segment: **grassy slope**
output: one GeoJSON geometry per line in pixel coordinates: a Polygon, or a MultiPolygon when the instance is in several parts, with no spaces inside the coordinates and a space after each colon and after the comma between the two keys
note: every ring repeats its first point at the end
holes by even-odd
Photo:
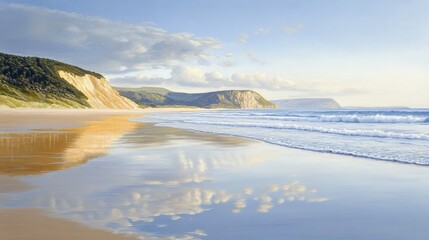
{"type": "Polygon", "coordinates": [[[86,74],[91,74],[97,77],[102,77],[99,74],[87,71],[80,68],[49,59],[33,57],[24,57],[0,53],[0,105],[5,105],[11,107],[35,107],[44,108],[48,107],[63,108],[81,108],[90,107],[86,100],[86,96],[72,85],[65,81],[59,76],[58,71],[61,70],[69,72],[82,77],[86,74]]]}

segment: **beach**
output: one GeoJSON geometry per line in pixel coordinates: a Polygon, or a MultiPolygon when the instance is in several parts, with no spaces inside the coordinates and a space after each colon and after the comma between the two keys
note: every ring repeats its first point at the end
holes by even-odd
{"type": "MultiPolygon", "coordinates": [[[[144,122],[148,113],[159,113],[159,108],[139,111],[45,111],[1,110],[0,120],[0,239],[238,239],[427,239],[429,235],[427,228],[429,212],[428,201],[429,167],[411,164],[404,164],[357,157],[295,149],[246,138],[188,130],[159,125],[155,122],[144,122]]],[[[177,109],[174,111],[198,111],[187,109],[177,109]]],[[[160,109],[167,112],[171,109],[160,109]]]]}
{"type": "Polygon", "coordinates": [[[0,0],[0,185],[0,240],[338,240],[429,240],[429,29],[429,1],[299,1],[295,0],[241,1],[190,0],[176,1],[104,1],[0,0]]]}

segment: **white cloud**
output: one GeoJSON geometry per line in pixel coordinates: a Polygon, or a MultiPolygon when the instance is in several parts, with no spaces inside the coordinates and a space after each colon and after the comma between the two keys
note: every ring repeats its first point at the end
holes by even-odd
{"type": "MultiPolygon", "coordinates": [[[[229,69],[237,64],[232,58],[233,54],[228,52],[220,56],[214,51],[222,46],[219,40],[211,37],[197,37],[189,33],[172,33],[148,23],[142,24],[133,24],[57,10],[17,4],[0,4],[0,31],[5,34],[0,35],[0,47],[3,51],[15,54],[33,55],[55,59],[77,65],[84,68],[110,75],[114,84],[131,86],[172,84],[178,86],[216,88],[220,87],[237,88],[258,88],[270,90],[290,90],[297,89],[294,83],[282,77],[268,75],[262,72],[250,73],[234,72],[230,70],[228,76],[218,71],[213,67],[218,66],[229,69]],[[164,72],[166,74],[147,74],[153,71],[164,72]],[[195,66],[204,66],[205,71],[195,66]],[[211,70],[207,70],[206,66],[210,66],[211,70]]],[[[260,65],[264,65],[265,61],[259,59],[254,52],[247,52],[246,56],[250,62],[260,65]]],[[[250,35],[242,34],[239,41],[245,44],[248,40],[250,35]]],[[[268,28],[261,28],[256,31],[261,34],[270,32],[268,28]]]]}
{"type": "Polygon", "coordinates": [[[266,62],[262,60],[257,57],[255,52],[251,51],[247,51],[245,54],[248,59],[252,62],[259,65],[265,65],[266,63],[266,62]]]}
{"type": "Polygon", "coordinates": [[[303,91],[305,90],[292,81],[280,76],[271,76],[263,72],[245,73],[237,72],[228,76],[218,71],[205,72],[201,69],[196,67],[182,66],[174,66],[171,71],[171,76],[166,78],[158,77],[148,77],[143,74],[139,74],[123,77],[119,77],[111,79],[111,83],[115,85],[140,85],[138,86],[147,85],[153,85],[174,84],[179,86],[196,87],[204,87],[208,88],[221,87],[253,88],[272,90],[284,90],[303,91]]]}
{"type": "Polygon", "coordinates": [[[304,27],[305,26],[301,24],[298,24],[294,25],[289,25],[289,26],[287,25],[282,28],[282,31],[288,34],[293,34],[303,29],[304,27]]]}
{"type": "Polygon", "coordinates": [[[207,82],[211,83],[213,85],[218,86],[223,84],[230,83],[230,81],[227,76],[218,71],[212,71],[214,72],[209,72],[205,74],[205,79],[206,77],[207,82]]]}
{"type": "Polygon", "coordinates": [[[203,65],[208,66],[212,64],[212,61],[213,55],[205,53],[198,55],[198,59],[197,63],[200,65],[203,65]]]}
{"type": "Polygon", "coordinates": [[[224,56],[225,57],[229,58],[233,57],[233,53],[225,53],[224,56]]]}
{"type": "Polygon", "coordinates": [[[4,51],[17,54],[35,55],[53,58],[82,66],[89,69],[104,72],[113,72],[126,69],[130,71],[155,67],[173,65],[187,61],[207,65],[210,60],[209,51],[221,47],[220,41],[210,37],[198,38],[189,33],[171,33],[150,24],[131,24],[98,17],[91,17],[73,13],[30,6],[13,4],[1,4],[0,9],[0,31],[4,34],[0,36],[0,48],[4,51]]]}
{"type": "Polygon", "coordinates": [[[270,32],[270,28],[259,28],[255,33],[255,35],[261,35],[268,34],[270,32]]]}
{"type": "Polygon", "coordinates": [[[257,36],[260,35],[264,35],[268,34],[271,30],[270,28],[259,28],[252,34],[248,34],[244,33],[239,36],[238,42],[243,43],[241,44],[246,44],[248,41],[250,37],[249,35],[257,36]]]}
{"type": "Polygon", "coordinates": [[[193,86],[205,85],[208,83],[206,79],[205,74],[203,70],[199,68],[186,66],[177,66],[172,69],[171,73],[171,77],[170,81],[172,81],[180,84],[186,86],[188,85],[193,86]]]}
{"type": "Polygon", "coordinates": [[[219,66],[227,68],[232,67],[235,65],[235,62],[234,62],[230,60],[223,60],[225,61],[221,61],[216,64],[219,65],[219,66]]]}
{"type": "Polygon", "coordinates": [[[232,74],[231,79],[235,86],[243,86],[255,88],[275,90],[291,90],[295,89],[295,83],[285,78],[277,76],[270,76],[265,73],[261,72],[254,73],[236,73],[232,74]]]}
{"type": "Polygon", "coordinates": [[[240,43],[244,44],[248,42],[249,36],[246,34],[241,34],[238,40],[240,43]]]}

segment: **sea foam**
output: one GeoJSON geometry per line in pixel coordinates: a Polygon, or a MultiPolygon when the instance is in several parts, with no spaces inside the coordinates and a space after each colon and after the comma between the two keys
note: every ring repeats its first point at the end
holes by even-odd
{"type": "Polygon", "coordinates": [[[374,159],[424,165],[429,165],[429,111],[331,111],[296,111],[274,110],[239,110],[235,111],[219,111],[152,114],[144,121],[152,121],[164,126],[183,128],[191,130],[251,138],[282,146],[306,150],[374,159]]]}

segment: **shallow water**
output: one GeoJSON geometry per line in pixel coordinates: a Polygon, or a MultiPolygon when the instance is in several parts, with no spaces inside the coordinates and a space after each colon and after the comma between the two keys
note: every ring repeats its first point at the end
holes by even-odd
{"type": "Polygon", "coordinates": [[[164,113],[152,114],[145,121],[154,121],[160,126],[167,126],[214,133],[231,135],[255,139],[282,146],[318,152],[324,152],[372,159],[424,165],[429,165],[429,109],[385,110],[332,110],[302,111],[294,110],[274,109],[272,110],[226,110],[199,112],[164,113]]]}
{"type": "Polygon", "coordinates": [[[1,157],[1,174],[11,176],[34,187],[20,192],[8,192],[1,194],[0,207],[42,208],[59,217],[70,219],[93,227],[104,228],[120,232],[134,233],[148,239],[428,239],[429,209],[429,168],[322,153],[318,153],[286,148],[252,140],[195,132],[167,127],[156,127],[151,124],[131,123],[125,118],[108,118],[80,128],[61,131],[37,132],[28,143],[28,133],[8,135],[9,141],[0,141],[1,157]],[[31,148],[47,138],[45,134],[50,134],[50,143],[44,147],[31,148]],[[16,153],[30,148],[23,157],[16,161],[16,153]],[[15,146],[20,143],[18,150],[10,150],[10,143],[15,146]],[[34,156],[34,166],[27,164],[34,156]],[[71,134],[65,142],[65,134],[71,134]]]}

